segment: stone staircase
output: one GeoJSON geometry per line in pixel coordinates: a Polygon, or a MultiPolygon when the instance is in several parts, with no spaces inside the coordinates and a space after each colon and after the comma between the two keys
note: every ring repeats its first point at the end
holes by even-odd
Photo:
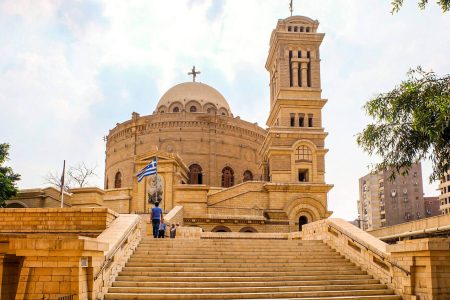
{"type": "Polygon", "coordinates": [[[155,240],[151,238],[144,238],[105,296],[105,300],[122,299],[309,299],[313,300],[331,299],[348,300],[352,299],[367,300],[401,300],[400,296],[394,295],[393,291],[373,278],[321,241],[238,239],[212,239],[190,240],[173,239],[155,240]]]}

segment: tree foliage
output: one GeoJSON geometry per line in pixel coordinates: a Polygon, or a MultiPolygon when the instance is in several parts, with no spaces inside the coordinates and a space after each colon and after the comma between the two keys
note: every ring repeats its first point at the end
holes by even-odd
{"type": "Polygon", "coordinates": [[[0,207],[4,206],[5,201],[13,197],[17,194],[17,188],[15,184],[20,179],[20,175],[13,172],[12,168],[2,165],[8,160],[9,150],[9,144],[3,142],[0,146],[0,207]]]}
{"type": "MultiPolygon", "coordinates": [[[[89,183],[89,179],[97,175],[95,172],[97,166],[89,166],[82,162],[74,166],[68,167],[65,178],[64,186],[64,190],[68,190],[75,187],[79,188],[86,187],[89,183]]],[[[61,173],[57,171],[52,172],[48,172],[44,178],[46,183],[48,183],[60,189],[61,187],[61,173]]]]}
{"type": "Polygon", "coordinates": [[[374,123],[368,125],[362,132],[357,135],[357,142],[362,149],[370,154],[376,154],[383,158],[381,162],[375,165],[375,170],[391,170],[391,178],[398,174],[404,174],[408,172],[412,164],[423,159],[429,159],[433,165],[433,171],[429,178],[430,182],[442,177],[449,168],[450,156],[450,75],[439,77],[433,72],[427,72],[419,67],[407,73],[407,79],[391,91],[377,95],[363,106],[367,114],[374,119],[374,123]]]}
{"type": "MultiPolygon", "coordinates": [[[[399,11],[403,5],[404,0],[393,0],[391,1],[392,7],[392,13],[395,13],[399,11]]],[[[441,0],[437,1],[437,3],[441,8],[443,12],[446,12],[450,10],[450,0],[441,0]]],[[[425,9],[426,5],[428,4],[428,0],[419,0],[418,4],[420,8],[421,9],[425,9]]]]}

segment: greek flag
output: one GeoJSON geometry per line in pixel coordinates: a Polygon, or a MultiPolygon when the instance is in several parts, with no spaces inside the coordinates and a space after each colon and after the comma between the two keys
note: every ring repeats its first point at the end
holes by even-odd
{"type": "Polygon", "coordinates": [[[149,164],[140,171],[137,175],[138,182],[139,182],[145,177],[151,175],[157,174],[157,161],[155,157],[149,164]]]}

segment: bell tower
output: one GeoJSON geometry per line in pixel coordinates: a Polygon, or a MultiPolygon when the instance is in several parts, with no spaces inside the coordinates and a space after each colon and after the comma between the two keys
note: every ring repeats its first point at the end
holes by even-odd
{"type": "MultiPolygon", "coordinates": [[[[269,128],[268,133],[260,151],[263,162],[261,166],[266,181],[277,183],[285,182],[318,185],[325,184],[325,167],[324,158],[327,151],[324,146],[324,141],[327,134],[322,126],[322,109],[327,101],[321,98],[320,57],[319,49],[325,34],[317,32],[319,22],[303,16],[292,16],[285,19],[279,20],[271,35],[269,52],[265,66],[270,75],[270,113],[266,123],[269,128]]],[[[324,188],[325,195],[329,188],[324,188]]]]}

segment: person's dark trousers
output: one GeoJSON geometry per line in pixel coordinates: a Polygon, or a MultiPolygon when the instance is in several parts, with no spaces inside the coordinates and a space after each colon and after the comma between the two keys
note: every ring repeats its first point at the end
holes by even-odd
{"type": "Polygon", "coordinates": [[[165,231],[163,230],[159,230],[158,238],[165,238],[165,231]]]}
{"type": "Polygon", "coordinates": [[[158,237],[160,221],[159,219],[152,219],[153,233],[154,238],[157,238],[158,237]]]}

